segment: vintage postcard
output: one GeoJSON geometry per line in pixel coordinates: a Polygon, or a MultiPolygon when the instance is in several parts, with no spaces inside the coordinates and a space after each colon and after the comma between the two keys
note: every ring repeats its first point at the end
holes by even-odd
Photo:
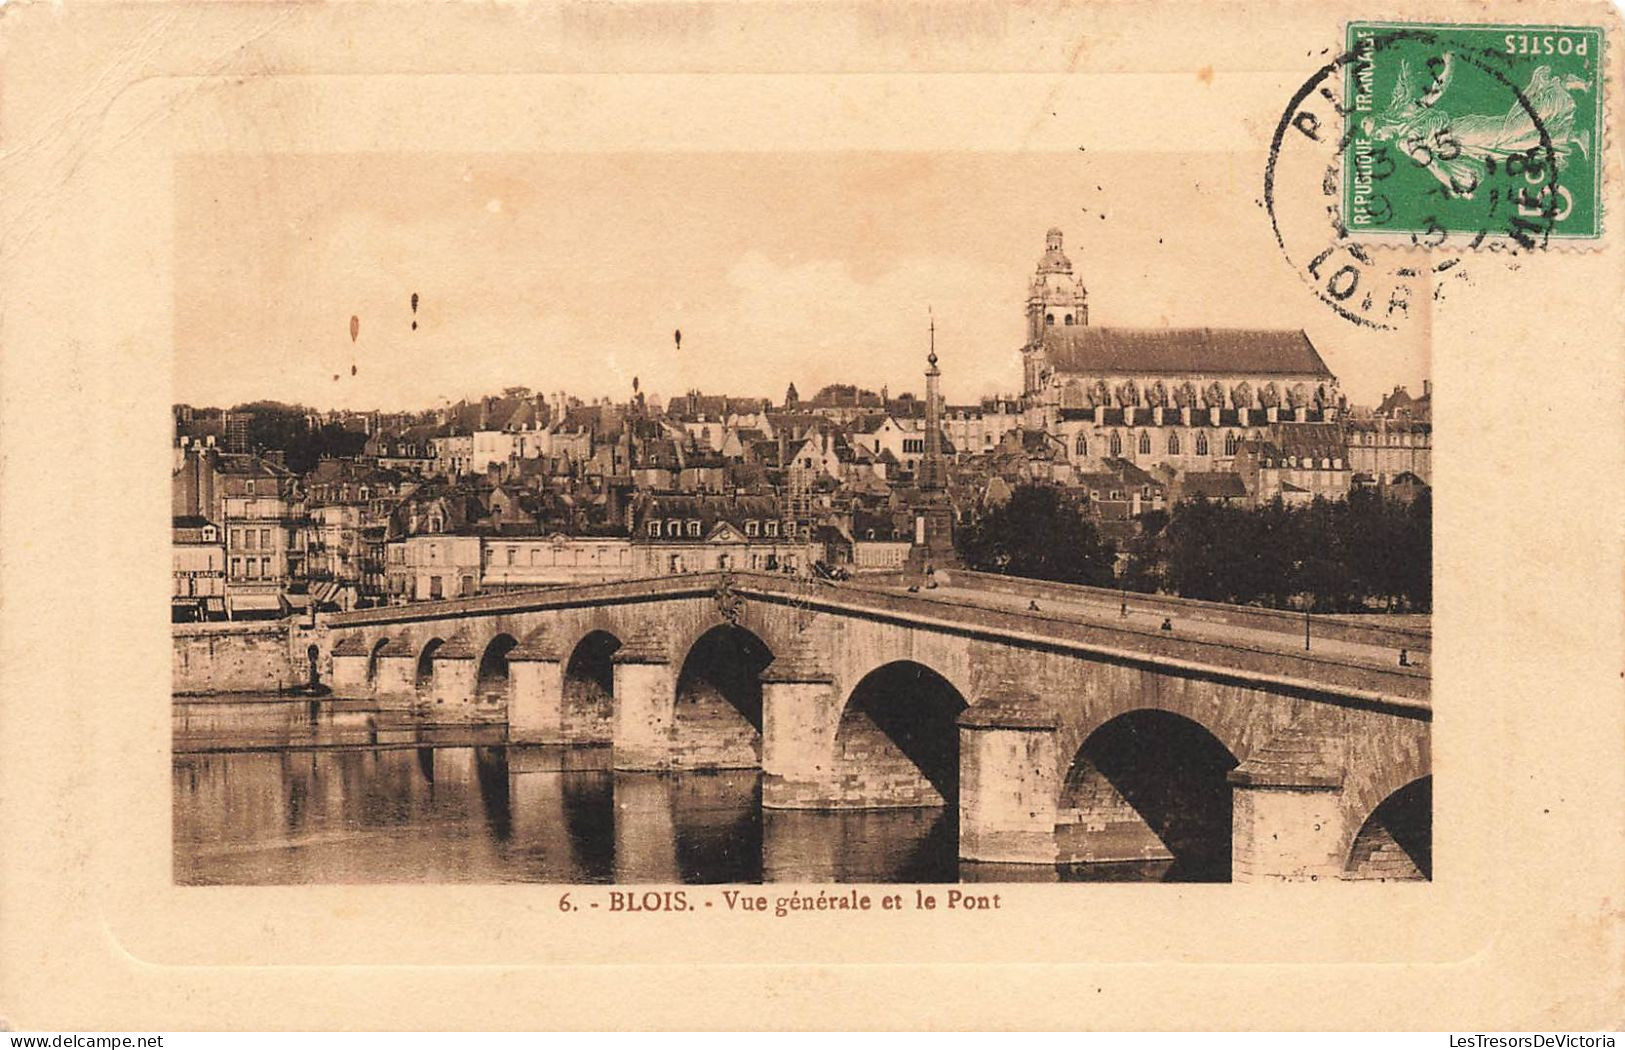
{"type": "Polygon", "coordinates": [[[909,1027],[1607,1029],[1625,1022],[1625,706],[1621,705],[1622,274],[1619,15],[1599,3],[1358,5],[695,3],[10,5],[2,11],[5,249],[4,798],[0,1014],[11,1028],[909,1027]]]}

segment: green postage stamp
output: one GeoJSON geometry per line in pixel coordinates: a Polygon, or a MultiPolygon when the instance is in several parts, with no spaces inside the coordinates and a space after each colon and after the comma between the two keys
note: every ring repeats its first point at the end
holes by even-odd
{"type": "Polygon", "coordinates": [[[1601,27],[1480,25],[1354,22],[1347,29],[1348,60],[1344,66],[1345,145],[1342,172],[1342,210],[1350,237],[1405,233],[1420,243],[1440,243],[1452,235],[1507,238],[1529,247],[1553,239],[1596,239],[1601,233],[1604,36],[1601,27]]]}

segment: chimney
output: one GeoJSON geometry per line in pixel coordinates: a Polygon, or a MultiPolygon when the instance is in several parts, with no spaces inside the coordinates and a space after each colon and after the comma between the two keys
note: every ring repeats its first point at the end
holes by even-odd
{"type": "Polygon", "coordinates": [[[1431,380],[1426,378],[1423,382],[1424,397],[1431,397],[1431,380]]]}

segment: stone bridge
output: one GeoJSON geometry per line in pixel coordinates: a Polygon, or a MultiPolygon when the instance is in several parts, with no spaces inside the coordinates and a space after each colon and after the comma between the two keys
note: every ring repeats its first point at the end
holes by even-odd
{"type": "Polygon", "coordinates": [[[1162,864],[1222,880],[1431,877],[1429,634],[1316,619],[1309,651],[1301,615],[955,573],[952,586],[920,590],[897,583],[829,583],[766,575],[710,573],[397,606],[328,616],[300,641],[340,697],[368,698],[428,722],[505,721],[510,743],[608,745],[614,768],[629,770],[761,769],[763,807],[786,809],[957,806],[962,859],[1031,864],[1128,862],[1162,864]]]}

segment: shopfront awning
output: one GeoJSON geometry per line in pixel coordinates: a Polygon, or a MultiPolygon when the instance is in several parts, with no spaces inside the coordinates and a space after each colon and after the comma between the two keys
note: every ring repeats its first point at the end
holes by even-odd
{"type": "Polygon", "coordinates": [[[282,611],[282,602],[280,596],[275,594],[240,594],[228,596],[227,601],[232,617],[244,613],[272,613],[280,615],[282,611]]]}

